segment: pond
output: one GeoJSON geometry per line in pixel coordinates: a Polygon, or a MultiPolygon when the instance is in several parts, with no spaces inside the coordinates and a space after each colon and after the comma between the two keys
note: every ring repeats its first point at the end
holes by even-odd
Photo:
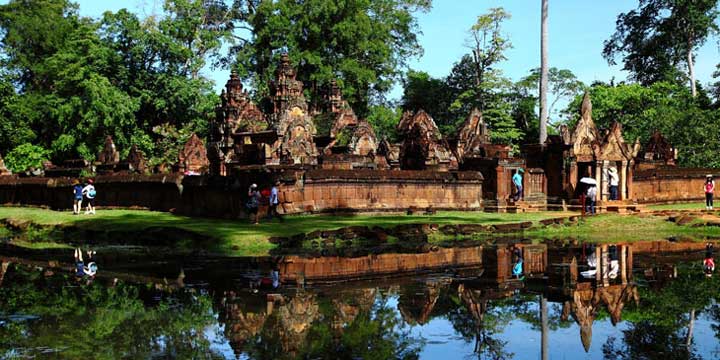
{"type": "Polygon", "coordinates": [[[456,249],[451,262],[438,262],[436,267],[422,257],[444,257],[442,250],[413,254],[377,254],[346,260],[355,269],[348,282],[323,273],[336,271],[336,258],[234,258],[164,257],[160,254],[144,254],[131,261],[126,257],[98,257],[103,275],[91,281],[77,279],[64,264],[63,251],[1,255],[2,269],[0,280],[0,358],[84,358],[103,359],[126,358],[239,358],[243,359],[324,358],[357,359],[468,359],[581,359],[692,358],[715,359],[720,358],[720,279],[702,275],[703,244],[660,241],[608,246],[515,244],[456,249]],[[524,279],[515,278],[505,270],[514,260],[505,256],[510,246],[520,248],[525,257],[524,279]],[[600,254],[601,275],[582,276],[591,255],[600,254]],[[275,290],[268,279],[268,271],[279,268],[283,284],[275,290]],[[382,272],[391,259],[402,259],[406,271],[382,272]],[[620,258],[615,276],[603,276],[614,264],[606,260],[620,258]],[[301,277],[285,273],[300,268],[307,272],[301,277]],[[475,259],[464,252],[476,252],[475,259]],[[415,256],[414,264],[405,257],[415,256]]]}

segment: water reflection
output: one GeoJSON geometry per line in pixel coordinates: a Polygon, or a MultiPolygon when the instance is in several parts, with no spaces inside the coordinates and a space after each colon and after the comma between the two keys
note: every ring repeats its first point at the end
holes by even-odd
{"type": "MultiPolygon", "coordinates": [[[[279,290],[250,289],[251,273],[224,272],[210,264],[185,268],[178,280],[165,280],[148,272],[131,274],[117,282],[102,278],[90,284],[79,283],[68,273],[49,269],[45,261],[3,258],[0,276],[0,357],[107,358],[319,358],[362,359],[464,357],[496,359],[574,357],[586,352],[588,358],[717,358],[720,335],[719,279],[702,275],[702,244],[639,243],[634,245],[600,246],[512,244],[475,249],[480,265],[449,268],[444,272],[379,280],[299,286],[287,284],[279,290]],[[525,272],[524,281],[511,274],[514,248],[521,250],[525,272]],[[595,257],[597,272],[588,277],[589,265],[595,257]]],[[[284,258],[296,264],[305,260],[284,258]]]]}

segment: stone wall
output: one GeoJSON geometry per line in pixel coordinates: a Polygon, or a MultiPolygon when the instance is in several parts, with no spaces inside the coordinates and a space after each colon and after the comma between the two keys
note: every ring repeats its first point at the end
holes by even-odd
{"type": "MultiPolygon", "coordinates": [[[[272,175],[262,168],[240,171],[231,177],[184,176],[180,174],[154,175],[113,175],[95,177],[97,192],[96,205],[100,207],[135,207],[198,216],[233,218],[244,217],[246,211],[247,189],[251,183],[257,183],[261,189],[270,187],[273,176],[279,176],[283,182],[280,188],[281,211],[288,213],[347,211],[403,210],[413,207],[424,208],[430,206],[437,209],[481,210],[482,176],[477,172],[437,172],[354,170],[294,170],[272,175]]],[[[48,206],[53,209],[66,210],[72,207],[72,178],[23,178],[8,176],[0,178],[0,204],[48,206]]],[[[267,209],[266,205],[261,207],[261,213],[267,209]]]]}
{"type": "Polygon", "coordinates": [[[440,209],[477,210],[482,207],[482,174],[475,172],[438,172],[416,171],[366,170],[309,170],[304,175],[304,180],[283,188],[281,199],[285,211],[289,213],[325,211],[333,209],[340,210],[404,210],[411,207],[426,208],[430,206],[440,209]]]}
{"type": "Polygon", "coordinates": [[[712,169],[667,168],[669,169],[656,169],[645,171],[637,172],[633,178],[632,187],[632,198],[637,200],[642,203],[672,202],[689,201],[702,201],[705,197],[703,187],[705,180],[705,175],[714,173],[712,169]]]}

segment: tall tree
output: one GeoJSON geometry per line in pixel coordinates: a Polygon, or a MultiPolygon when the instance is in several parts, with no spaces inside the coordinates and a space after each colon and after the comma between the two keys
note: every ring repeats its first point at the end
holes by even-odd
{"type": "Polygon", "coordinates": [[[718,16],[718,0],[641,0],[638,8],[618,16],[616,24],[616,31],[605,43],[603,54],[610,64],[615,64],[615,59],[618,55],[623,54],[624,69],[629,71],[633,79],[645,84],[663,80],[676,80],[679,76],[679,66],[683,64],[687,65],[687,75],[693,97],[697,95],[694,68],[696,50],[703,45],[710,35],[719,29],[715,21],[718,16]]]}
{"type": "Polygon", "coordinates": [[[489,9],[488,13],[478,16],[475,24],[471,27],[467,45],[471,50],[473,63],[475,71],[475,85],[478,90],[475,94],[477,98],[477,102],[481,110],[484,110],[485,104],[485,91],[482,90],[483,84],[486,80],[486,76],[492,68],[492,66],[506,59],[504,52],[512,46],[506,35],[502,33],[502,23],[512,16],[501,7],[489,9]]]}
{"type": "Polygon", "coordinates": [[[431,0],[352,0],[337,2],[321,0],[311,0],[299,2],[295,0],[280,0],[276,1],[250,1],[243,15],[252,32],[250,39],[233,46],[237,68],[242,76],[251,80],[260,97],[268,94],[267,84],[273,77],[275,67],[282,52],[288,52],[297,70],[297,77],[309,88],[322,85],[336,78],[349,102],[361,116],[365,115],[369,101],[383,96],[400,77],[410,58],[422,52],[416,37],[419,32],[415,12],[429,10],[431,0]]]}
{"type": "Polygon", "coordinates": [[[547,24],[548,10],[548,0],[541,0],[541,74],[539,87],[540,99],[540,106],[539,143],[544,144],[547,138],[547,125],[548,117],[547,98],[548,76],[548,53],[547,49],[548,43],[548,28],[547,24]]]}

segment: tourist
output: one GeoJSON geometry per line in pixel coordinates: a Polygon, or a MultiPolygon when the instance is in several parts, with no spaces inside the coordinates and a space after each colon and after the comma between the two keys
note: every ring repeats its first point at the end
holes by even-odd
{"type": "Polygon", "coordinates": [[[517,172],[512,176],[512,181],[516,189],[516,192],[514,196],[514,201],[518,201],[522,199],[523,185],[523,179],[522,174],[525,171],[521,168],[517,170],[517,172]]]}
{"type": "Polygon", "coordinates": [[[713,250],[714,250],[713,245],[712,243],[707,243],[706,246],[705,254],[705,258],[703,262],[703,268],[704,272],[707,277],[711,277],[713,272],[715,268],[713,250]]]}
{"type": "Polygon", "coordinates": [[[706,175],[706,181],[704,185],[704,189],[706,198],[706,210],[713,210],[713,197],[715,184],[714,183],[713,177],[711,174],[707,174],[709,175],[706,175]]]}
{"type": "Polygon", "coordinates": [[[588,188],[586,192],[586,214],[593,215],[594,215],[596,210],[595,208],[597,192],[597,187],[593,184],[588,186],[588,188]]]}
{"type": "Polygon", "coordinates": [[[608,170],[609,186],[610,196],[610,200],[618,200],[618,192],[619,178],[616,167],[610,167],[608,170]]]}
{"type": "Polygon", "coordinates": [[[82,190],[82,194],[84,195],[87,205],[86,209],[85,214],[95,214],[95,204],[96,190],[93,184],[93,180],[88,178],[87,184],[82,190]]]}
{"type": "Polygon", "coordinates": [[[254,224],[259,224],[259,218],[258,211],[260,203],[261,195],[256,184],[252,184],[248,191],[248,200],[246,206],[251,217],[254,217],[254,224]]]}
{"type": "MultiPolygon", "coordinates": [[[[97,265],[93,262],[89,262],[86,267],[84,262],[82,250],[80,248],[76,248],[74,252],[75,266],[75,274],[77,278],[81,278],[85,277],[94,278],[97,272],[97,265]]],[[[88,250],[87,252],[88,260],[91,260],[93,255],[97,252],[88,250]]]]}
{"type": "Polygon", "coordinates": [[[270,220],[274,216],[278,218],[281,222],[283,220],[279,213],[277,212],[277,208],[279,204],[279,192],[280,180],[276,181],[271,189],[269,199],[269,204],[268,217],[270,220]]]}
{"type": "Polygon", "coordinates": [[[74,195],[73,204],[73,215],[79,215],[82,210],[83,191],[83,187],[76,178],[73,182],[73,197],[74,195]]]}

